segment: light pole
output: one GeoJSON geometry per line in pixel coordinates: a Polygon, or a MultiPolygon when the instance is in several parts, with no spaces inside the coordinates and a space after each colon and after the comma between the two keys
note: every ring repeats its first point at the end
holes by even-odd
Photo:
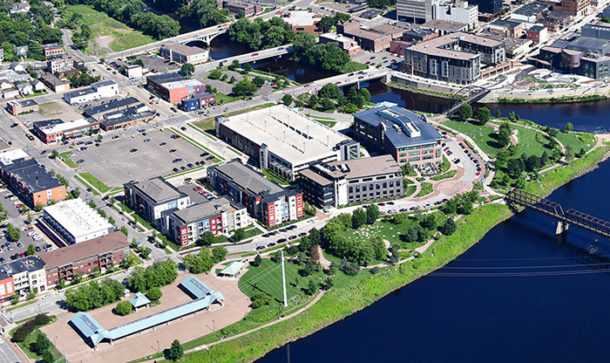
{"type": "Polygon", "coordinates": [[[157,353],[161,352],[160,351],[160,347],[159,340],[155,341],[157,342],[157,353]]]}

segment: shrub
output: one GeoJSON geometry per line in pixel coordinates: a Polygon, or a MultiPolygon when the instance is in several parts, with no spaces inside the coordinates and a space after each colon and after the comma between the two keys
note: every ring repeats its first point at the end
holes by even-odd
{"type": "Polygon", "coordinates": [[[152,287],[146,294],[146,295],[151,301],[155,301],[159,300],[162,296],[162,294],[161,290],[157,287],[152,287]]]}
{"type": "Polygon", "coordinates": [[[272,297],[262,292],[260,292],[251,297],[252,305],[254,309],[258,308],[262,306],[269,305],[272,303],[273,299],[272,297]]]}
{"type": "Polygon", "coordinates": [[[133,309],[132,304],[128,301],[120,301],[116,306],[115,310],[117,314],[121,316],[125,316],[131,313],[133,309]]]}
{"type": "Polygon", "coordinates": [[[36,327],[35,321],[33,318],[17,328],[14,333],[12,339],[15,342],[23,342],[29,334],[33,332],[36,327]]]}
{"type": "Polygon", "coordinates": [[[354,276],[357,275],[360,270],[359,265],[355,263],[343,260],[339,268],[340,268],[341,271],[350,276],[354,276]]]}
{"type": "Polygon", "coordinates": [[[40,332],[37,337],[36,341],[30,345],[30,350],[38,354],[42,354],[44,352],[48,350],[48,349],[51,345],[51,343],[47,337],[44,333],[40,332]]]}

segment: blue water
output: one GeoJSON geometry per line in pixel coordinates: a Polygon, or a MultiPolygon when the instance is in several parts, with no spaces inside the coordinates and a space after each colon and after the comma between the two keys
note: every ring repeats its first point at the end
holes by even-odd
{"type": "MultiPolygon", "coordinates": [[[[559,244],[554,235],[555,223],[549,218],[530,211],[526,211],[499,225],[475,246],[446,267],[395,292],[369,307],[313,335],[276,350],[259,361],[263,363],[360,362],[609,362],[606,346],[610,333],[607,327],[610,320],[610,311],[606,303],[610,298],[610,241],[574,227],[570,229],[567,243],[559,244]]],[[[562,204],[565,209],[574,208],[610,221],[609,195],[610,161],[605,161],[598,169],[570,183],[553,193],[549,198],[562,204]]],[[[554,120],[554,108],[548,120],[554,120]]]]}

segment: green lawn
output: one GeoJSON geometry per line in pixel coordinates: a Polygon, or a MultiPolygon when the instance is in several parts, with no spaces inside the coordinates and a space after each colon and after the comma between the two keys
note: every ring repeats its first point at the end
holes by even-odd
{"type": "Polygon", "coordinates": [[[246,99],[250,96],[233,96],[225,94],[221,92],[218,92],[214,95],[216,95],[216,103],[219,105],[225,104],[240,100],[246,99]]]}
{"type": "Polygon", "coordinates": [[[265,169],[261,171],[265,176],[268,179],[274,181],[279,184],[282,185],[287,185],[292,184],[290,180],[286,179],[280,175],[269,169],[265,169]]]}
{"type": "Polygon", "coordinates": [[[526,153],[528,155],[534,155],[541,156],[546,149],[547,153],[551,151],[543,145],[536,137],[537,132],[538,131],[519,126],[511,125],[511,129],[512,128],[518,131],[517,137],[518,141],[517,146],[518,148],[515,154],[516,157],[520,157],[522,153],[526,153]]]}
{"type": "Polygon", "coordinates": [[[501,147],[493,136],[495,132],[493,127],[487,125],[481,126],[473,123],[460,121],[445,121],[443,125],[460,132],[472,138],[476,144],[480,147],[482,151],[489,155],[490,157],[494,158],[498,151],[500,151],[501,147]]]}
{"type": "MultiPolygon", "coordinates": [[[[261,265],[257,267],[250,266],[247,273],[239,280],[238,286],[243,293],[250,297],[260,292],[264,292],[279,301],[283,301],[282,282],[281,265],[268,259],[263,259],[261,265]]],[[[301,267],[291,262],[285,262],[287,296],[289,300],[296,296],[303,294],[302,290],[308,286],[310,278],[318,279],[322,279],[323,273],[319,272],[311,277],[302,277],[298,272],[301,267]],[[298,285],[293,283],[298,280],[298,285]]]]}
{"type": "Polygon", "coordinates": [[[39,113],[46,116],[53,115],[61,114],[62,108],[63,110],[62,105],[55,102],[47,102],[39,105],[39,113]]]}
{"type": "Polygon", "coordinates": [[[70,157],[72,154],[71,150],[66,152],[60,153],[60,157],[65,164],[71,168],[75,168],[78,166],[70,157]]]}
{"type": "Polygon", "coordinates": [[[405,196],[410,196],[415,193],[416,189],[416,186],[414,185],[408,185],[405,190],[404,195],[405,196]]]}
{"type": "Polygon", "coordinates": [[[80,182],[88,189],[90,189],[93,194],[97,196],[101,194],[94,188],[91,188],[89,184],[80,176],[79,175],[75,175],[74,178],[80,182]]]}
{"type": "Polygon", "coordinates": [[[203,119],[199,121],[193,122],[194,125],[201,129],[205,131],[210,131],[215,130],[215,121],[214,117],[208,117],[210,118],[203,119]]]}
{"type": "Polygon", "coordinates": [[[430,179],[436,181],[452,178],[457,174],[457,170],[449,170],[451,171],[431,177],[430,179]]]}
{"type": "Polygon", "coordinates": [[[363,70],[368,69],[368,65],[365,64],[352,61],[350,61],[342,68],[343,73],[348,73],[363,70]]]}
{"type": "Polygon", "coordinates": [[[94,37],[101,49],[107,46],[113,51],[120,51],[132,48],[153,42],[155,40],[147,35],[135,30],[103,13],[96,10],[86,5],[67,5],[66,8],[71,12],[83,15],[83,23],[90,26],[94,37]],[[101,39],[99,37],[111,37],[101,39]]]}
{"type": "Polygon", "coordinates": [[[86,181],[101,193],[105,193],[111,189],[111,188],[107,186],[96,178],[91,174],[87,172],[83,172],[79,174],[81,178],[82,178],[86,181]]]}
{"type": "Polygon", "coordinates": [[[400,236],[404,234],[408,228],[417,226],[417,220],[410,218],[405,222],[398,225],[395,224],[390,221],[382,220],[378,220],[375,224],[362,226],[358,230],[349,229],[346,235],[350,240],[363,241],[371,241],[374,236],[378,236],[385,240],[389,241],[391,245],[396,244],[400,244],[401,248],[410,249],[418,247],[422,245],[422,243],[414,242],[409,243],[402,241],[400,236]]]}
{"type": "MultiPolygon", "coordinates": [[[[44,334],[39,329],[35,329],[31,334],[29,334],[26,338],[24,342],[17,343],[27,356],[32,359],[37,360],[42,357],[36,353],[31,351],[29,348],[32,343],[35,342],[39,334],[44,334]]],[[[56,363],[64,362],[62,355],[56,348],[52,343],[52,339],[50,344],[49,350],[52,354],[54,358],[56,363]]]]}
{"type": "Polygon", "coordinates": [[[571,146],[574,153],[578,153],[582,148],[586,151],[590,150],[596,143],[595,138],[592,134],[587,133],[569,132],[560,132],[556,138],[565,146],[571,146]]]}
{"type": "Polygon", "coordinates": [[[421,184],[421,188],[419,192],[416,197],[422,197],[427,195],[433,192],[433,186],[431,183],[427,182],[422,182],[421,184]]]}

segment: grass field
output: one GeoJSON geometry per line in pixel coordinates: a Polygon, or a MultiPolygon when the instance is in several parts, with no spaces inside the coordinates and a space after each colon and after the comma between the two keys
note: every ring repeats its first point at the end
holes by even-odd
{"type": "Polygon", "coordinates": [[[374,236],[378,236],[387,241],[392,245],[395,244],[400,244],[402,248],[410,249],[418,247],[423,244],[416,242],[409,243],[402,241],[400,236],[404,234],[408,228],[415,227],[418,223],[415,219],[410,218],[402,224],[395,224],[390,221],[380,220],[372,225],[365,225],[356,230],[350,229],[347,233],[347,239],[359,241],[371,241],[374,236]]]}
{"type": "Polygon", "coordinates": [[[66,152],[60,153],[60,158],[65,164],[71,168],[75,168],[78,166],[70,157],[72,154],[71,150],[66,152]]]}
{"type": "Polygon", "coordinates": [[[515,154],[516,157],[520,157],[522,153],[526,153],[528,155],[532,155],[541,156],[544,151],[550,152],[550,150],[544,146],[541,142],[536,139],[536,135],[538,132],[534,130],[519,126],[511,125],[512,128],[518,131],[517,137],[518,141],[517,145],[518,147],[517,151],[515,154]]]}
{"type": "Polygon", "coordinates": [[[66,5],[67,9],[71,12],[83,15],[83,23],[90,26],[95,39],[100,49],[109,48],[113,51],[120,51],[132,48],[153,42],[154,39],[121,23],[105,14],[85,5],[66,5]]]}
{"type": "Polygon", "coordinates": [[[344,74],[345,73],[348,73],[363,70],[368,68],[368,65],[365,64],[352,61],[348,61],[350,62],[346,63],[342,70],[344,74]]]}
{"type": "Polygon", "coordinates": [[[431,177],[430,179],[436,181],[447,179],[454,177],[457,173],[457,170],[449,170],[451,171],[431,177]]]}
{"type": "Polygon", "coordinates": [[[56,114],[61,113],[62,109],[61,105],[55,102],[47,102],[39,105],[39,113],[42,115],[54,115],[56,114]]]}
{"type": "Polygon", "coordinates": [[[443,125],[460,132],[472,138],[476,144],[480,147],[482,151],[489,155],[493,158],[501,148],[500,143],[499,145],[493,135],[495,131],[493,127],[488,125],[482,126],[474,124],[474,123],[458,121],[445,121],[443,125]]]}
{"type": "Polygon", "coordinates": [[[422,182],[421,184],[421,188],[419,192],[416,197],[422,197],[427,195],[433,192],[433,186],[431,183],[427,182],[422,182]]]}
{"type": "Polygon", "coordinates": [[[87,172],[83,172],[79,174],[81,178],[82,178],[100,192],[105,193],[111,189],[111,188],[104,184],[91,174],[87,172]]]}
{"type": "Polygon", "coordinates": [[[560,132],[556,138],[565,146],[571,146],[574,152],[576,153],[583,149],[586,151],[590,150],[595,144],[595,139],[593,135],[588,133],[582,133],[572,132],[568,133],[564,132],[560,132]]]}
{"type": "MultiPolygon", "coordinates": [[[[39,334],[44,334],[38,329],[37,329],[27,336],[24,342],[19,342],[18,344],[19,346],[29,358],[36,360],[36,361],[42,357],[29,349],[30,345],[35,342],[39,334]]],[[[54,358],[56,363],[64,362],[61,353],[57,350],[53,344],[50,344],[49,350],[52,354],[54,358]]]]}

